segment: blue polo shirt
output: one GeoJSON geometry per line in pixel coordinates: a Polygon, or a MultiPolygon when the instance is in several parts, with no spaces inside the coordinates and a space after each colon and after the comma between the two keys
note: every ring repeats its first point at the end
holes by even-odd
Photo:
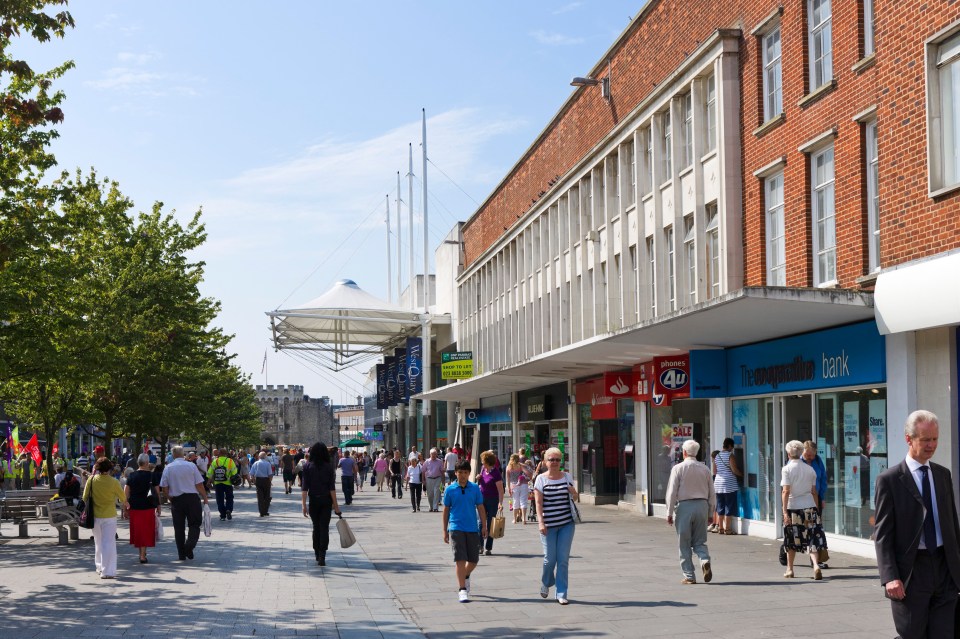
{"type": "Polygon", "coordinates": [[[448,531],[456,530],[466,532],[479,532],[479,525],[476,507],[483,504],[483,497],[478,484],[468,481],[466,486],[462,487],[456,482],[447,487],[443,496],[443,505],[450,509],[449,516],[448,531]]]}

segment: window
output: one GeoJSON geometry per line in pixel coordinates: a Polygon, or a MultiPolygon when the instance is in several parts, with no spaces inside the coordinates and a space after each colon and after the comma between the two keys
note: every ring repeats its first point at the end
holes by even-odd
{"type": "Polygon", "coordinates": [[[636,200],[636,193],[637,171],[634,143],[632,139],[623,145],[623,161],[624,167],[628,180],[626,191],[622,200],[624,207],[628,208],[634,204],[636,200]]]}
{"type": "Polygon", "coordinates": [[[681,110],[682,114],[681,131],[682,136],[683,152],[681,170],[685,169],[692,165],[693,159],[693,117],[692,94],[688,93],[680,98],[681,110]]]}
{"type": "Polygon", "coordinates": [[[832,80],[832,29],[831,0],[808,0],[809,50],[810,72],[810,92],[832,80]]]}
{"type": "Polygon", "coordinates": [[[863,0],[863,14],[864,36],[864,57],[871,56],[874,52],[874,0],[863,0]]]}
{"type": "Polygon", "coordinates": [[[874,120],[865,125],[866,142],[865,147],[865,170],[867,186],[866,190],[868,247],[868,259],[869,271],[873,272],[880,269],[879,197],[878,192],[878,157],[877,124],[874,120]]]}
{"type": "Polygon", "coordinates": [[[831,284],[836,281],[836,243],[834,193],[834,156],[833,147],[831,146],[811,155],[812,195],[813,208],[812,212],[814,249],[814,284],[818,286],[831,284]]]}
{"type": "Polygon", "coordinates": [[[674,230],[672,225],[663,230],[666,244],[667,282],[668,289],[667,292],[669,304],[669,311],[676,311],[676,285],[675,269],[674,230]]]}
{"type": "Polygon", "coordinates": [[[672,142],[671,119],[670,109],[662,113],[660,117],[661,121],[661,168],[662,172],[661,181],[664,182],[672,178],[672,142]]]}
{"type": "Polygon", "coordinates": [[[696,304],[697,288],[697,272],[696,233],[693,214],[689,214],[684,217],[684,251],[687,273],[687,289],[690,305],[696,304]]]}
{"type": "Polygon", "coordinates": [[[928,44],[927,57],[928,66],[927,75],[928,152],[930,188],[931,192],[960,186],[960,33],[954,33],[951,37],[938,43],[928,44]]]}
{"type": "Polygon", "coordinates": [[[763,67],[764,121],[768,121],[777,117],[783,112],[782,99],[781,41],[780,36],[780,26],[778,25],[773,31],[763,37],[762,45],[763,49],[763,67]]]}
{"type": "Polygon", "coordinates": [[[654,240],[652,236],[646,239],[646,247],[648,264],[647,265],[647,286],[649,291],[651,311],[653,317],[657,316],[657,299],[656,276],[656,262],[654,240]]]}
{"type": "Polygon", "coordinates": [[[786,286],[785,269],[785,243],[783,174],[782,172],[765,179],[764,192],[766,213],[767,273],[767,286],[786,286]]]}
{"type": "Polygon", "coordinates": [[[717,110],[716,79],[715,75],[711,75],[706,79],[705,86],[706,95],[705,106],[706,134],[706,152],[712,151],[716,148],[717,140],[717,110]]]}
{"type": "Polygon", "coordinates": [[[643,189],[645,194],[651,192],[654,184],[653,179],[654,153],[651,126],[648,126],[641,131],[641,139],[643,140],[645,160],[644,165],[644,180],[643,189]]]}
{"type": "Polygon", "coordinates": [[[720,277],[720,252],[718,208],[716,202],[712,202],[706,205],[705,217],[706,221],[705,234],[707,253],[706,257],[707,279],[707,299],[717,297],[721,294],[720,277]]]}

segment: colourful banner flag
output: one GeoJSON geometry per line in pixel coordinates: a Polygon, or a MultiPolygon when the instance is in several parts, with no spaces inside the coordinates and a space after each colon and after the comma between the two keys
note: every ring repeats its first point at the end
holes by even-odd
{"type": "Polygon", "coordinates": [[[42,462],[43,458],[39,448],[38,439],[36,434],[33,435],[27,444],[23,448],[26,452],[30,453],[35,463],[39,466],[42,462]]]}
{"type": "Polygon", "coordinates": [[[53,457],[57,457],[59,450],[59,448],[58,443],[54,443],[52,450],[52,453],[53,457]]]}
{"type": "Polygon", "coordinates": [[[21,451],[21,447],[19,441],[19,427],[14,427],[12,431],[11,438],[11,445],[14,457],[15,456],[19,455],[21,451]]]}
{"type": "Polygon", "coordinates": [[[12,431],[10,426],[8,424],[7,428],[6,445],[6,457],[8,462],[11,461],[13,453],[12,450],[13,447],[12,442],[12,431]]]}

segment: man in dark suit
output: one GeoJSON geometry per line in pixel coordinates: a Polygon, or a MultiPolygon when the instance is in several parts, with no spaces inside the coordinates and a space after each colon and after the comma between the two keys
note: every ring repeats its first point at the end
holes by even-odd
{"type": "Polygon", "coordinates": [[[937,449],[939,429],[937,416],[928,411],[917,410],[908,417],[905,426],[908,455],[904,461],[882,473],[876,481],[876,521],[875,540],[879,571],[886,596],[890,598],[895,626],[902,639],[954,637],[955,612],[960,582],[960,524],[955,504],[953,485],[949,469],[929,461],[937,449]]]}

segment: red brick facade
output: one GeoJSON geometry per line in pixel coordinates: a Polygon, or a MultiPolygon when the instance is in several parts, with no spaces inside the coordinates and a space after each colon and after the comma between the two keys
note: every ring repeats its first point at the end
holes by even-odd
{"type": "MultiPolygon", "coordinates": [[[[881,265],[885,267],[960,247],[960,190],[934,200],[928,196],[924,41],[960,18],[960,3],[876,0],[874,63],[864,62],[862,1],[832,0],[833,77],[837,86],[801,107],[798,103],[808,92],[806,1],[783,2],[781,25],[784,122],[760,135],[754,133],[763,122],[760,42],[750,32],[782,5],[769,1],[681,2],[674,0],[651,0],[610,52],[611,102],[604,101],[597,87],[587,87],[576,93],[463,229],[467,265],[475,261],[554,187],[557,177],[565,175],[694,50],[718,28],[740,28],[741,123],[743,192],[744,284],[751,286],[766,284],[765,223],[762,182],[752,173],[785,155],[784,180],[787,286],[813,286],[810,171],[808,157],[797,148],[831,129],[837,130],[834,145],[838,284],[853,289],[868,271],[863,124],[852,119],[874,105],[878,124],[881,265]]],[[[602,60],[593,71],[596,78],[608,75],[608,61],[602,60]]]]}

